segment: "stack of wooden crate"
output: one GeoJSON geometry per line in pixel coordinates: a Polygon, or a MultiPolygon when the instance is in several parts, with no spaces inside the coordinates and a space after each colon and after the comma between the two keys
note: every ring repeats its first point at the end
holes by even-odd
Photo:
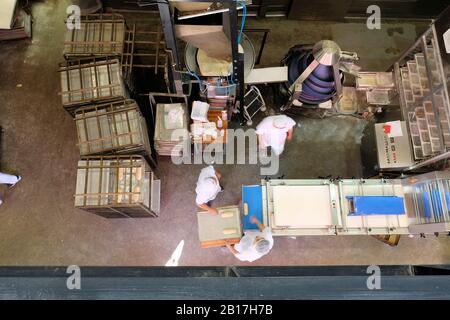
{"type": "Polygon", "coordinates": [[[130,38],[135,34],[129,31],[122,16],[115,14],[102,14],[83,16],[80,29],[68,29],[66,33],[64,51],[65,60],[60,66],[62,104],[74,119],[78,135],[78,142],[81,158],[78,164],[75,203],[76,207],[108,218],[129,217],[146,217],[157,216],[159,212],[160,182],[149,164],[154,164],[151,149],[146,121],[136,101],[130,99],[128,90],[130,83],[124,80],[124,76],[130,78],[133,53],[130,49],[130,38]]]}

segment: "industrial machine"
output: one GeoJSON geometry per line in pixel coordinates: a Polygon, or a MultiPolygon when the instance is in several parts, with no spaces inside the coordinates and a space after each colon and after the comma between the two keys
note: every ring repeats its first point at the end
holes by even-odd
{"type": "Polygon", "coordinates": [[[378,83],[367,86],[367,93],[386,103],[377,103],[380,105],[389,104],[393,107],[400,107],[401,113],[401,133],[393,137],[386,133],[381,129],[387,124],[376,124],[375,129],[379,163],[379,169],[385,171],[413,171],[427,166],[439,164],[450,157],[450,102],[449,98],[450,84],[450,42],[449,38],[450,18],[450,8],[446,9],[441,15],[398,60],[394,63],[389,72],[383,73],[378,73],[378,79],[382,77],[393,79],[386,82],[393,82],[393,87],[384,87],[378,83]],[[404,161],[385,161],[392,157],[404,159],[404,161]]]}
{"type": "Polygon", "coordinates": [[[393,68],[403,120],[407,123],[408,133],[411,143],[415,164],[407,170],[411,170],[431,164],[450,156],[450,102],[449,98],[450,82],[450,51],[444,37],[450,27],[450,8],[448,8],[398,61],[394,64],[393,68]]]}
{"type": "Polygon", "coordinates": [[[283,64],[287,66],[288,77],[288,81],[281,84],[280,91],[288,97],[288,101],[285,105],[281,107],[281,111],[285,111],[291,107],[305,105],[315,106],[329,101],[334,104],[341,98],[342,94],[343,71],[350,72],[344,63],[352,63],[358,59],[356,53],[343,52],[335,42],[330,40],[323,40],[313,45],[297,45],[290,49],[288,53],[282,61],[283,64]]]}
{"type": "Polygon", "coordinates": [[[295,179],[291,180],[279,179],[263,180],[259,186],[243,186],[243,194],[244,230],[248,224],[248,217],[254,215],[262,219],[265,225],[271,227],[273,234],[279,236],[322,235],[351,235],[426,234],[450,231],[450,171],[428,173],[402,179],[344,179],[340,180],[318,179],[295,179]]]}
{"type": "MultiPolygon", "coordinates": [[[[164,3],[158,4],[159,10],[164,31],[166,49],[169,53],[171,67],[169,75],[171,85],[170,90],[174,93],[183,94],[183,83],[191,83],[194,78],[198,82],[201,93],[205,94],[206,84],[215,83],[217,87],[223,87],[227,88],[228,101],[243,103],[244,92],[244,78],[254,66],[255,54],[253,46],[243,32],[245,18],[239,31],[238,29],[237,10],[246,10],[245,1],[228,0],[213,4],[207,1],[188,2],[184,1],[170,1],[170,6],[164,3]],[[184,55],[180,54],[182,50],[180,43],[184,44],[184,55]]],[[[226,100],[223,108],[228,108],[226,100]]]]}

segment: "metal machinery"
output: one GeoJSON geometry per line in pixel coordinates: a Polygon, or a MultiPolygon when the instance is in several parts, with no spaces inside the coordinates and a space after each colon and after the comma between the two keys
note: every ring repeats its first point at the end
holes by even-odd
{"type": "Polygon", "coordinates": [[[289,52],[282,62],[288,67],[288,82],[282,85],[287,87],[288,102],[280,110],[285,111],[294,105],[299,106],[303,104],[315,106],[325,102],[330,101],[334,104],[342,97],[343,68],[341,63],[345,61],[353,61],[357,60],[357,54],[343,52],[337,44],[330,40],[322,40],[312,46],[305,45],[301,45],[291,48],[289,52]]]}
{"type": "Polygon", "coordinates": [[[401,112],[403,131],[403,137],[397,137],[400,141],[395,142],[393,138],[387,139],[380,126],[376,128],[378,155],[381,170],[410,171],[435,164],[450,157],[450,102],[449,98],[450,84],[450,47],[448,37],[450,25],[450,6],[441,15],[424,33],[402,56],[391,68],[391,72],[395,85],[393,99],[389,97],[387,90],[375,90],[376,95],[384,94],[386,100],[398,101],[401,112]],[[411,160],[384,165],[385,160],[393,157],[411,160]],[[396,149],[402,149],[401,153],[396,149]]]}
{"type": "MultiPolygon", "coordinates": [[[[170,89],[172,93],[183,94],[182,85],[187,76],[196,78],[200,85],[201,91],[207,101],[214,103],[216,108],[231,109],[232,105],[242,105],[244,98],[244,73],[253,67],[255,59],[254,49],[247,37],[238,31],[238,16],[239,2],[234,0],[227,0],[214,3],[213,7],[199,13],[194,11],[189,14],[183,14],[183,6],[192,5],[193,1],[186,1],[170,1],[171,7],[165,3],[158,3],[161,20],[163,24],[166,48],[169,53],[171,69],[169,75],[171,85],[170,89]],[[225,41],[229,41],[230,49],[231,66],[229,74],[218,76],[202,76],[199,71],[197,55],[199,43],[192,44],[188,42],[185,48],[184,65],[188,71],[184,71],[179,46],[176,39],[180,34],[180,26],[185,26],[190,24],[196,29],[206,29],[212,25],[223,32],[226,36],[225,41]],[[207,18],[211,16],[223,22],[220,26],[215,25],[207,18]],[[227,96],[221,104],[217,96],[227,96]],[[225,91],[225,95],[216,93],[221,91],[225,91]],[[239,49],[240,45],[244,50],[239,49]],[[209,90],[204,90],[209,86],[209,90]]],[[[210,0],[197,0],[195,6],[208,7],[212,4],[210,0]]],[[[200,45],[209,41],[200,38],[200,45]]]]}
{"type": "Polygon", "coordinates": [[[354,179],[332,180],[320,179],[298,180],[263,180],[260,186],[253,186],[262,190],[247,197],[243,192],[244,216],[244,227],[246,222],[245,212],[249,215],[262,215],[264,224],[272,228],[273,234],[279,236],[324,235],[352,235],[425,234],[450,231],[450,172],[434,172],[403,179],[378,179],[358,180],[354,179]],[[379,203],[372,209],[362,209],[362,205],[355,202],[355,198],[379,203]],[[385,201],[391,205],[384,207],[378,204],[385,201]],[[391,204],[393,200],[397,201],[396,205],[391,204]],[[365,212],[358,213],[358,205],[360,210],[365,212]]]}

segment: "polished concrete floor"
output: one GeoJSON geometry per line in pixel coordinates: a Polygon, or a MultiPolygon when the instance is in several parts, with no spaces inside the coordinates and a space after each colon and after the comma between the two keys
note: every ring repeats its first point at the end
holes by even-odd
{"type": "MultiPolygon", "coordinates": [[[[202,266],[221,265],[250,265],[237,260],[222,248],[201,249],[198,239],[194,188],[201,165],[174,165],[167,159],[159,159],[162,183],[161,214],[157,219],[109,220],[73,208],[73,195],[75,191],[76,166],[79,156],[76,146],[76,131],[72,118],[63,110],[58,92],[60,88],[57,66],[62,59],[62,43],[65,30],[64,18],[67,1],[47,0],[34,5],[34,36],[32,41],[14,41],[0,44],[0,124],[4,129],[1,157],[2,170],[21,174],[24,180],[11,191],[0,190],[6,201],[0,208],[0,265],[154,265],[165,265],[182,240],[184,245],[178,265],[202,266]]],[[[450,263],[450,238],[429,236],[425,239],[403,237],[397,247],[390,247],[369,236],[312,236],[295,238],[277,237],[271,253],[251,265],[428,264],[450,263]]],[[[365,22],[338,23],[328,22],[299,22],[283,20],[250,21],[249,25],[256,27],[272,27],[261,65],[277,65],[290,46],[302,42],[313,42],[327,37],[346,44],[345,50],[358,51],[363,68],[386,69],[399,53],[413,42],[423,24],[386,22],[374,37],[372,45],[366,33],[357,32],[365,22]]],[[[294,140],[288,144],[281,160],[279,175],[284,174],[286,178],[312,178],[329,175],[348,177],[361,175],[359,147],[364,121],[350,117],[336,117],[322,120],[299,118],[301,128],[296,128],[294,140]]],[[[258,165],[223,165],[216,167],[223,172],[226,192],[217,199],[216,204],[231,204],[240,202],[240,185],[257,183],[261,178],[258,165]]]]}

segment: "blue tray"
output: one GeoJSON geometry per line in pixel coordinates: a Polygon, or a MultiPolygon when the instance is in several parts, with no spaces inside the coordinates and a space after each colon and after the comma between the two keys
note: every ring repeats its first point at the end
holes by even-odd
{"type": "Polygon", "coordinates": [[[259,185],[253,185],[251,186],[242,186],[242,212],[243,230],[251,230],[258,229],[257,225],[250,222],[250,218],[253,214],[262,224],[263,223],[262,200],[262,187],[259,185]],[[244,208],[245,202],[248,206],[248,215],[245,215],[244,208]]]}

